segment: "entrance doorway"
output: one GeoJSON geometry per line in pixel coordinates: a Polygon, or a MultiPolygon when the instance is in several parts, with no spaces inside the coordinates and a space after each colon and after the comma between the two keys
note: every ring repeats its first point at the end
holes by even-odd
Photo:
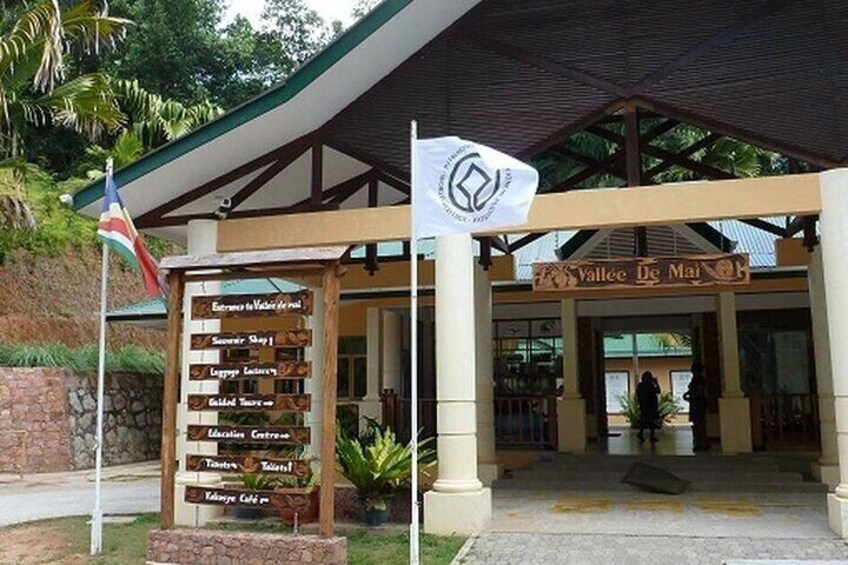
{"type": "Polygon", "coordinates": [[[673,455],[692,454],[692,442],[688,413],[688,404],[683,397],[692,378],[691,367],[698,354],[694,337],[696,333],[691,316],[660,318],[628,318],[606,319],[602,321],[599,336],[602,354],[600,374],[598,378],[603,402],[599,402],[599,447],[614,455],[638,454],[644,451],[673,455]],[[656,446],[649,441],[640,442],[636,434],[640,417],[636,389],[645,372],[651,372],[659,390],[660,419],[656,446]]]}

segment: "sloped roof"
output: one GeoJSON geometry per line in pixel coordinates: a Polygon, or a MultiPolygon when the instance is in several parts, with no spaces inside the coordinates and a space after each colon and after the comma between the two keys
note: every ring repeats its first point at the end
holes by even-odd
{"type": "MultiPolygon", "coordinates": [[[[422,136],[462,135],[525,159],[582,129],[627,102],[665,116],[696,125],[823,166],[843,165],[848,157],[848,57],[848,3],[841,0],[733,0],[640,2],[633,0],[387,0],[282,85],[116,173],[130,211],[161,236],[178,237],[188,217],[209,216],[220,199],[246,190],[243,213],[260,214],[290,209],[310,196],[309,169],[316,166],[312,147],[325,147],[322,189],[327,191],[375,166],[383,173],[376,205],[387,206],[405,200],[405,189],[384,176],[404,179],[408,173],[408,124],[417,118],[422,136]]],[[[98,182],[77,194],[75,207],[88,215],[97,215],[103,184],[98,182]]],[[[366,194],[358,193],[345,206],[368,206],[366,194]]],[[[328,196],[322,204],[337,202],[328,196]]]]}

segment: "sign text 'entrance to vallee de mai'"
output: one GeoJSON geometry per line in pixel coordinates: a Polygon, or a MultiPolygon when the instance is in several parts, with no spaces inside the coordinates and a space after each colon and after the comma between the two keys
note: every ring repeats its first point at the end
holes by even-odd
{"type": "Polygon", "coordinates": [[[648,257],[605,259],[592,259],[533,264],[533,289],[537,291],[567,291],[571,290],[691,287],[702,287],[724,285],[746,285],[750,283],[749,257],[745,254],[718,254],[678,257],[648,257]]]}
{"type": "Polygon", "coordinates": [[[317,514],[320,536],[316,538],[282,536],[271,544],[285,549],[290,542],[297,551],[304,545],[321,548],[347,544],[334,535],[336,384],[340,278],[345,271],[339,262],[347,247],[323,247],[165,257],[160,264],[168,283],[168,333],[163,399],[162,435],[161,530],[149,534],[149,548],[158,548],[162,539],[208,538],[200,529],[172,530],[177,525],[199,528],[216,516],[211,507],[267,508],[278,511],[284,520],[304,522],[317,514]],[[199,288],[198,282],[273,278],[309,282],[311,290],[245,295],[194,295],[185,311],[183,305],[187,288],[199,288]],[[179,409],[186,410],[184,426],[177,426],[179,409]],[[220,482],[237,475],[242,479],[238,483],[220,482]],[[323,306],[317,314],[313,306],[317,299],[323,306]],[[178,466],[186,472],[178,482],[178,466]],[[219,421],[203,415],[216,412],[219,421]],[[193,359],[181,359],[187,349],[193,359]],[[315,367],[321,367],[320,374],[312,374],[315,367]],[[311,328],[323,328],[314,336],[311,328]],[[310,355],[315,363],[304,360],[310,355]]]}

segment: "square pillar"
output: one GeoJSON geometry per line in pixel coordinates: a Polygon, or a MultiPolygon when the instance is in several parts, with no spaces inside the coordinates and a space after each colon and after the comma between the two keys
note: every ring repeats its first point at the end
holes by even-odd
{"type": "Polygon", "coordinates": [[[376,307],[368,307],[366,313],[366,394],[359,403],[360,414],[359,425],[362,432],[366,426],[364,416],[374,419],[383,424],[380,395],[381,391],[380,382],[381,360],[381,309],[376,307]]]}
{"type": "Polygon", "coordinates": [[[321,287],[313,287],[313,308],[312,315],[307,318],[306,327],[312,330],[312,346],[304,349],[304,360],[311,362],[311,378],[304,379],[304,392],[311,395],[311,410],[305,413],[304,421],[306,426],[310,428],[311,442],[306,448],[306,453],[313,458],[313,470],[317,472],[320,461],[323,439],[322,411],[323,407],[323,380],[325,353],[324,313],[325,309],[324,293],[321,287]]]}
{"type": "Polygon", "coordinates": [[[819,481],[827,485],[832,492],[839,483],[839,472],[837,440],[830,343],[828,328],[828,315],[825,294],[821,246],[814,249],[811,255],[808,270],[808,279],[816,373],[816,377],[821,439],[821,456],[812,466],[813,476],[819,481]]]}
{"type": "Polygon", "coordinates": [[[437,427],[438,477],[431,491],[424,494],[424,530],[428,533],[443,535],[459,534],[468,535],[482,530],[492,517],[491,490],[483,486],[477,474],[475,325],[474,272],[472,239],[468,233],[436,238],[436,311],[437,427]]]}
{"type": "Polygon", "coordinates": [[[734,292],[723,292],[718,295],[717,308],[720,344],[720,358],[722,381],[722,395],[719,399],[719,421],[722,452],[726,454],[752,453],[752,443],[750,405],[741,388],[741,382],[736,312],[736,297],[734,292]]]}
{"type": "Polygon", "coordinates": [[[487,487],[500,476],[495,450],[493,358],[492,303],[492,289],[488,271],[478,264],[475,268],[475,283],[476,385],[477,445],[477,461],[478,477],[487,487]]]}
{"type": "MultiPolygon", "coordinates": [[[[220,294],[220,282],[216,281],[186,283],[183,302],[183,322],[180,388],[180,399],[177,408],[177,433],[176,452],[178,460],[178,470],[175,477],[175,506],[174,523],[178,526],[201,527],[210,521],[218,519],[223,513],[222,507],[184,503],[185,486],[217,486],[221,481],[221,476],[217,473],[187,471],[185,467],[186,455],[217,455],[217,442],[187,442],[187,425],[214,425],[218,423],[218,414],[214,412],[197,412],[188,410],[187,400],[188,394],[216,394],[220,384],[216,381],[189,381],[189,365],[220,362],[220,352],[210,350],[192,351],[190,343],[192,333],[212,333],[221,331],[221,320],[191,320],[191,301],[194,296],[220,294]]],[[[217,222],[212,220],[195,220],[188,223],[187,236],[187,253],[194,255],[203,255],[217,252],[217,222]]]]}
{"type": "Polygon", "coordinates": [[[576,299],[563,299],[561,303],[561,319],[563,350],[563,393],[561,398],[557,399],[557,424],[558,452],[586,452],[586,400],[581,397],[579,389],[579,368],[577,306],[576,299]]]}
{"type": "MultiPolygon", "coordinates": [[[[825,302],[828,332],[830,336],[848,336],[848,263],[844,260],[848,253],[848,238],[846,232],[846,219],[848,215],[848,169],[835,169],[820,174],[822,198],[822,210],[820,216],[821,249],[825,302]]],[[[828,497],[829,522],[832,530],[842,538],[848,538],[848,347],[835,347],[830,349],[836,440],[839,474],[839,483],[828,497]]]]}

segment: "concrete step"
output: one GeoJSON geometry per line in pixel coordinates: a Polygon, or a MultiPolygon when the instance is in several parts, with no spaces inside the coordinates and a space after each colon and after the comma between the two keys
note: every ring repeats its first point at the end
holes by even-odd
{"type": "MultiPolygon", "coordinates": [[[[494,482],[492,486],[494,490],[527,490],[573,492],[641,492],[637,487],[616,481],[602,480],[590,480],[558,481],[531,479],[518,480],[510,479],[501,479],[494,482]]],[[[686,492],[749,493],[827,493],[827,486],[822,484],[809,482],[767,483],[758,482],[752,483],[733,481],[697,481],[692,483],[686,492]]]]}
{"type": "MultiPolygon", "coordinates": [[[[746,483],[788,484],[805,482],[802,474],[787,472],[716,471],[697,469],[686,469],[672,470],[660,465],[656,466],[672,473],[680,478],[692,482],[704,481],[709,482],[716,482],[722,480],[731,480],[735,482],[746,483]]],[[[588,478],[600,481],[619,481],[625,474],[627,470],[598,470],[588,474],[582,471],[553,469],[534,469],[532,470],[519,470],[511,472],[512,480],[523,480],[556,481],[560,482],[577,481],[588,478]]]]}

